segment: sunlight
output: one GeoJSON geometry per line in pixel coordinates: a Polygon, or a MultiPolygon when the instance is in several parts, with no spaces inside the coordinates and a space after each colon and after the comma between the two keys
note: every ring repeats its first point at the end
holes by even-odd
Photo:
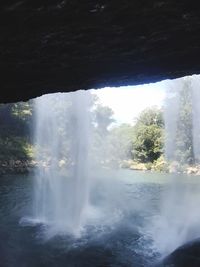
{"type": "Polygon", "coordinates": [[[96,94],[99,98],[101,104],[105,106],[109,106],[113,110],[115,119],[117,124],[123,123],[134,124],[135,119],[141,111],[148,107],[155,106],[159,108],[162,107],[165,98],[166,92],[166,88],[170,81],[163,81],[153,84],[148,84],[144,85],[134,86],[112,87],[108,87],[96,90],[92,90],[92,93],[96,94]]]}

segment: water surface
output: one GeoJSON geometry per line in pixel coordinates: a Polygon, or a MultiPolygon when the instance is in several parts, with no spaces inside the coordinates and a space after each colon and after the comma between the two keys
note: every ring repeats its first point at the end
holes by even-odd
{"type": "MultiPolygon", "coordinates": [[[[79,237],[73,237],[66,233],[62,233],[50,236],[46,234],[48,226],[41,224],[27,223],[26,218],[31,218],[32,214],[32,189],[34,176],[28,175],[14,175],[1,177],[0,182],[0,249],[1,257],[0,266],[5,267],[33,267],[37,266],[48,267],[54,266],[77,267],[129,267],[154,266],[156,261],[158,261],[162,255],[162,251],[157,246],[168,239],[169,231],[168,227],[162,227],[166,222],[168,218],[173,219],[167,211],[163,212],[164,207],[163,200],[171,185],[168,181],[172,179],[172,175],[139,172],[124,170],[118,171],[108,171],[98,172],[98,175],[93,174],[93,179],[90,198],[91,206],[87,222],[79,237]],[[156,239],[156,232],[160,237],[156,239]],[[156,226],[155,219],[158,223],[156,226]]],[[[183,192],[188,184],[196,196],[198,186],[198,178],[184,177],[179,174],[176,178],[183,181],[179,184],[179,192],[171,195],[166,202],[171,205],[169,200],[183,192]]],[[[199,227],[194,224],[196,217],[192,220],[188,220],[188,225],[185,224],[185,229],[190,238],[199,233],[199,227]]],[[[186,200],[191,200],[194,209],[196,208],[191,197],[186,200]]],[[[162,248],[167,248],[171,245],[167,243],[162,248]]],[[[183,237],[179,242],[185,242],[183,237]]],[[[184,205],[185,198],[182,197],[184,205]]],[[[173,211],[173,204],[170,209],[173,211]]],[[[178,228],[182,225],[179,223],[178,228]]],[[[173,231],[173,224],[171,228],[173,231]]]]}

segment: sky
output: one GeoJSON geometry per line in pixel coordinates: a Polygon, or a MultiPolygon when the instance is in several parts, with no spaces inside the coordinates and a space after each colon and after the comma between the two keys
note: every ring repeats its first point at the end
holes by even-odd
{"type": "Polygon", "coordinates": [[[143,110],[148,107],[155,106],[160,107],[163,105],[165,96],[167,81],[158,82],[158,83],[142,85],[134,86],[112,87],[108,87],[101,89],[96,90],[92,90],[92,93],[95,93],[98,97],[102,105],[109,106],[113,110],[115,119],[117,124],[124,123],[134,124],[135,119],[139,114],[143,110]]]}

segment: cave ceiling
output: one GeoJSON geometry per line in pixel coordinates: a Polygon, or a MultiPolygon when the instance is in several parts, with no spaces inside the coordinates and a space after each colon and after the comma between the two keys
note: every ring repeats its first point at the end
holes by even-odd
{"type": "Polygon", "coordinates": [[[0,0],[0,66],[1,102],[11,102],[29,99],[47,93],[61,91],[66,92],[81,89],[99,88],[109,86],[133,85],[158,81],[169,78],[175,78],[187,75],[200,73],[200,14],[199,1],[158,0],[42,0],[0,0]]]}

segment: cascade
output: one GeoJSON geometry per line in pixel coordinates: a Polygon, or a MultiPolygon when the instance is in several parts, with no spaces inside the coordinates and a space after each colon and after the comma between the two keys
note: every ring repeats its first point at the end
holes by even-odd
{"type": "Polygon", "coordinates": [[[173,81],[173,86],[169,87],[167,92],[164,109],[165,129],[165,155],[171,166],[171,173],[169,181],[163,193],[160,206],[160,215],[153,220],[153,228],[152,232],[155,245],[163,255],[165,255],[187,242],[200,236],[200,215],[199,211],[200,195],[200,189],[198,180],[195,182],[191,177],[181,173],[181,167],[199,163],[200,147],[200,109],[199,105],[200,101],[199,78],[195,76],[173,81]]]}
{"type": "Polygon", "coordinates": [[[35,175],[34,202],[34,216],[37,221],[50,226],[56,232],[68,232],[75,235],[79,234],[84,223],[84,217],[88,206],[89,190],[89,175],[88,171],[89,162],[88,155],[89,151],[90,129],[89,105],[90,97],[89,93],[82,91],[69,94],[60,93],[47,95],[37,98],[34,102],[35,106],[35,131],[36,159],[38,166],[35,175]]]}

